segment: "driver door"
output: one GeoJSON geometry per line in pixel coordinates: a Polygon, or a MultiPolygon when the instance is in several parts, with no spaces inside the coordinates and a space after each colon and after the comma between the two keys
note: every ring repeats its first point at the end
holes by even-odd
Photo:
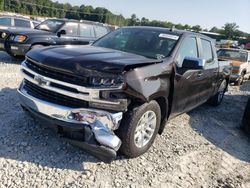
{"type": "Polygon", "coordinates": [[[177,115],[190,110],[199,105],[200,103],[200,86],[203,79],[204,74],[202,69],[195,70],[184,68],[182,66],[183,60],[186,58],[198,58],[200,57],[198,48],[197,39],[195,36],[193,37],[188,37],[183,40],[180,48],[178,52],[177,51],[176,62],[176,72],[174,84],[173,102],[172,111],[173,116],[177,115]]]}

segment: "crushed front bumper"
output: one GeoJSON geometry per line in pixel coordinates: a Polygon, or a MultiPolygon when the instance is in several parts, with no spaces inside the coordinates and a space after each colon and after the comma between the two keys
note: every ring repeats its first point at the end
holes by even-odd
{"type": "Polygon", "coordinates": [[[42,119],[49,123],[57,125],[61,127],[73,130],[81,130],[82,133],[91,132],[85,138],[92,134],[92,137],[94,137],[94,142],[90,139],[81,140],[77,139],[67,138],[71,143],[76,145],[88,151],[92,154],[106,162],[110,162],[112,160],[116,157],[116,153],[121,145],[121,140],[114,134],[113,130],[118,129],[120,120],[122,119],[123,113],[121,112],[116,113],[112,113],[105,111],[97,110],[93,109],[83,108],[76,109],[63,106],[40,100],[28,94],[22,83],[19,89],[18,89],[21,105],[33,115],[37,118],[42,119]]]}

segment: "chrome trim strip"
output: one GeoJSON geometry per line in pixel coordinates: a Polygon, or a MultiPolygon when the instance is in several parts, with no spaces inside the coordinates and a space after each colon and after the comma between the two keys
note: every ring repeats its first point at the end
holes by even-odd
{"type": "Polygon", "coordinates": [[[26,66],[25,61],[20,65],[22,65],[21,69],[21,73],[22,75],[25,79],[42,88],[68,96],[74,98],[84,100],[90,102],[94,102],[112,105],[119,105],[120,103],[119,101],[115,102],[116,101],[111,101],[103,100],[99,99],[99,92],[103,90],[107,91],[108,90],[117,90],[122,89],[122,85],[116,88],[92,88],[80,86],[61,81],[56,80],[39,74],[33,71],[26,66]],[[51,83],[53,83],[68,87],[79,91],[79,93],[75,93],[51,86],[51,83]],[[40,77],[47,84],[39,84],[39,82],[35,79],[33,79],[37,77],[38,78],[40,77]],[[33,78],[26,74],[23,70],[24,70],[33,75],[35,77],[33,78]],[[88,93],[89,94],[84,94],[84,93],[88,93]]]}

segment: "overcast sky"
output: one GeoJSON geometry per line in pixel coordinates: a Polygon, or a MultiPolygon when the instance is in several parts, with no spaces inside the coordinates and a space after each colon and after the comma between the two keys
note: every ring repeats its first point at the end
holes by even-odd
{"type": "Polygon", "coordinates": [[[214,26],[221,27],[228,22],[232,23],[233,22],[240,26],[240,30],[250,33],[250,0],[182,0],[81,0],[56,0],[59,2],[65,3],[67,2],[73,5],[91,5],[95,8],[96,7],[104,7],[108,9],[112,12],[116,14],[121,14],[126,17],[130,17],[134,12],[139,18],[144,17],[149,18],[150,20],[154,19],[164,21],[170,21],[177,24],[177,23],[193,25],[201,25],[202,28],[206,28],[210,29],[214,26]]]}

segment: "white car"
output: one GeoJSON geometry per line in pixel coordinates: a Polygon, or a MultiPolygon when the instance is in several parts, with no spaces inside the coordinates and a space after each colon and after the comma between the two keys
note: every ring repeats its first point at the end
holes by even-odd
{"type": "Polygon", "coordinates": [[[224,49],[220,49],[217,51],[219,60],[230,60],[231,62],[232,69],[232,73],[230,77],[230,80],[236,84],[234,85],[240,85],[242,84],[245,77],[249,78],[250,72],[250,51],[245,50],[241,49],[236,49],[226,48],[222,48],[224,49]]]}
{"type": "Polygon", "coordinates": [[[24,18],[13,16],[0,16],[0,29],[17,28],[33,28],[39,24],[39,22],[32,20],[24,18]]]}

